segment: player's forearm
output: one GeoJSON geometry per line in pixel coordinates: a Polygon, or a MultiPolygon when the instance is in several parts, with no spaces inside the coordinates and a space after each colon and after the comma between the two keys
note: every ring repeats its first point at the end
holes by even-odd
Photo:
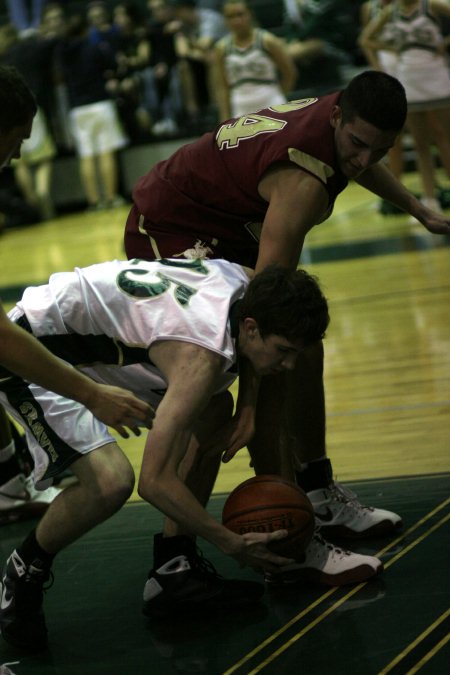
{"type": "Polygon", "coordinates": [[[1,363],[9,370],[29,381],[67,397],[79,400],[87,398],[91,395],[96,386],[91,380],[63,362],[52,354],[33,336],[13,323],[5,316],[1,321],[0,329],[1,363]]]}
{"type": "Polygon", "coordinates": [[[362,173],[356,180],[357,183],[369,190],[381,198],[389,201],[408,213],[415,216],[420,212],[422,206],[419,200],[410,192],[406,188],[391,172],[385,165],[379,163],[362,173]]]}
{"type": "Polygon", "coordinates": [[[260,377],[255,372],[251,364],[247,359],[244,358],[240,360],[239,369],[238,392],[237,402],[236,406],[238,412],[245,408],[250,409],[255,409],[256,405],[260,382],[260,377]]]}
{"type": "Polygon", "coordinates": [[[240,539],[225,528],[206,511],[188,488],[174,475],[171,481],[160,477],[150,483],[148,493],[140,487],[139,494],[153,505],[165,515],[178,524],[183,530],[208,541],[226,554],[233,555],[239,550],[240,539]]]}

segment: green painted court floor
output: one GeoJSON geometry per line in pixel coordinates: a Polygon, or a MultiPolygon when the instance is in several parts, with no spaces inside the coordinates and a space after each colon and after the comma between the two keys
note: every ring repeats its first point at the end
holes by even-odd
{"type": "MultiPolygon", "coordinates": [[[[170,621],[150,621],[141,614],[141,594],[152,559],[152,535],[161,528],[161,516],[150,506],[140,503],[130,505],[58,556],[54,566],[55,580],[44,601],[50,637],[50,649],[38,655],[22,654],[0,641],[0,665],[7,663],[15,675],[172,675],[183,673],[213,675],[262,673],[281,675],[356,675],[420,673],[431,675],[450,674],[450,536],[450,474],[350,484],[364,502],[401,512],[406,527],[395,539],[381,539],[351,545],[352,550],[381,555],[386,571],[377,581],[336,589],[295,585],[286,589],[267,591],[259,608],[225,615],[198,617],[182,616],[170,621]]],[[[242,569],[205,543],[201,548],[223,575],[256,578],[251,570],[242,569]]],[[[2,562],[31,526],[29,522],[1,528],[0,551],[2,562]]],[[[225,496],[217,495],[211,501],[210,512],[219,517],[225,496]]]]}

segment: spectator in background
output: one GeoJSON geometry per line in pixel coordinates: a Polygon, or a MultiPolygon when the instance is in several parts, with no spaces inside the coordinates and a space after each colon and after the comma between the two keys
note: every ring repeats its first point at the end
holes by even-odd
{"type": "Polygon", "coordinates": [[[41,19],[42,12],[47,0],[6,0],[10,20],[22,36],[34,32],[38,29],[41,19]]]}
{"type": "Polygon", "coordinates": [[[89,27],[89,38],[92,43],[97,44],[107,42],[114,50],[116,49],[119,27],[113,23],[111,14],[108,7],[105,2],[100,1],[88,2],[86,16],[89,27]]]}
{"type": "Polygon", "coordinates": [[[117,151],[127,145],[128,140],[123,131],[115,102],[110,99],[106,90],[106,79],[114,72],[116,63],[113,50],[107,42],[96,44],[90,40],[87,23],[83,16],[77,15],[69,20],[65,39],[60,42],[57,48],[57,63],[67,90],[70,109],[70,120],[76,151],[80,160],[80,173],[88,204],[89,209],[111,208],[124,202],[118,193],[118,172],[117,151]]]}
{"type": "Polygon", "coordinates": [[[205,123],[205,116],[211,104],[215,103],[213,92],[215,87],[214,78],[214,45],[226,32],[226,27],[222,15],[214,10],[197,6],[196,0],[174,0],[175,16],[180,23],[180,29],[175,35],[175,44],[184,102],[189,120],[192,124],[194,129],[200,124],[204,127],[205,123]]]}
{"type": "Polygon", "coordinates": [[[450,5],[439,0],[395,0],[367,24],[360,35],[360,43],[373,67],[380,68],[378,57],[379,50],[393,48],[398,55],[397,76],[405,88],[408,105],[407,125],[414,141],[417,165],[420,174],[424,195],[422,199],[425,206],[436,211],[440,210],[436,189],[435,168],[430,130],[430,112],[434,129],[438,131],[438,138],[440,149],[440,159],[450,180],[450,76],[447,49],[450,43],[450,36],[444,37],[439,22],[441,18],[450,18],[450,5]],[[396,38],[394,47],[384,38],[388,27],[395,32],[396,38]]]}
{"type": "Polygon", "coordinates": [[[20,39],[17,28],[11,23],[0,27],[0,62],[4,65],[14,66],[24,78],[36,98],[38,109],[34,118],[31,135],[22,145],[20,157],[12,162],[15,180],[26,202],[36,214],[38,219],[45,220],[53,218],[54,210],[51,195],[51,182],[53,159],[56,154],[56,148],[47,123],[47,112],[51,106],[51,87],[49,87],[51,55],[48,44],[37,32],[20,39]]]}
{"type": "MultiPolygon", "coordinates": [[[[377,50],[376,54],[366,55],[367,60],[373,64],[377,61],[379,69],[395,77],[398,75],[398,55],[395,48],[396,38],[396,34],[392,24],[386,24],[383,33],[382,40],[385,44],[385,48],[377,50]]],[[[387,154],[389,168],[399,180],[404,170],[404,162],[402,142],[403,137],[403,133],[398,136],[394,145],[387,154]]],[[[372,20],[377,17],[386,6],[392,3],[392,0],[368,0],[361,5],[360,20],[362,29],[372,20]]],[[[385,215],[391,215],[405,213],[386,200],[381,200],[380,205],[380,212],[385,215]]]]}
{"type": "Polygon", "coordinates": [[[107,91],[116,100],[121,118],[132,142],[138,142],[146,139],[150,135],[151,127],[151,117],[144,105],[144,70],[149,66],[151,49],[150,41],[146,31],[143,11],[139,5],[134,2],[126,1],[116,5],[114,9],[114,25],[118,30],[115,41],[116,47],[116,66],[114,74],[107,82],[107,91]]]}
{"type": "Polygon", "coordinates": [[[154,120],[152,132],[155,136],[174,135],[179,132],[178,121],[182,114],[183,106],[180,81],[177,65],[178,61],[175,45],[175,34],[180,30],[180,23],[175,17],[174,7],[166,0],[148,0],[147,6],[150,13],[150,20],[148,26],[148,33],[151,45],[151,66],[143,72],[144,84],[144,104],[151,114],[154,120]]]}
{"type": "Polygon", "coordinates": [[[62,80],[60,69],[56,67],[55,53],[58,43],[65,37],[66,25],[66,18],[64,6],[58,2],[50,2],[44,8],[40,28],[40,34],[48,45],[51,53],[50,77],[47,83],[47,91],[51,91],[52,97],[52,104],[48,112],[48,116],[53,135],[58,149],[58,153],[72,152],[74,147],[72,135],[70,130],[69,107],[66,85],[62,80]]]}
{"type": "Polygon", "coordinates": [[[308,95],[321,95],[337,89],[343,85],[342,66],[352,63],[357,44],[358,25],[354,20],[354,9],[348,0],[284,0],[286,20],[285,27],[288,52],[297,64],[299,72],[298,87],[308,95]]]}
{"type": "Polygon", "coordinates": [[[224,120],[242,115],[274,105],[287,102],[286,94],[293,88],[296,80],[296,71],[294,63],[280,40],[270,32],[255,27],[252,12],[246,0],[225,0],[223,7],[223,14],[230,32],[216,44],[217,73],[219,88],[218,94],[219,120],[224,120]]]}

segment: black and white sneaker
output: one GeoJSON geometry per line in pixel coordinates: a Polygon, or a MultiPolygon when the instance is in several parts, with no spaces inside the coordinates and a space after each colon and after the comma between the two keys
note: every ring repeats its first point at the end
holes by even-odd
{"type": "Polygon", "coordinates": [[[143,598],[144,602],[143,613],[148,616],[165,616],[187,612],[223,610],[241,607],[258,602],[264,593],[264,586],[259,583],[245,580],[225,579],[218,574],[211,562],[204,558],[198,550],[194,555],[178,555],[157,568],[150,571],[149,576],[144,588],[143,598]]]}
{"type": "Polygon", "coordinates": [[[42,609],[44,584],[51,576],[50,572],[31,565],[27,566],[15,550],[7,560],[1,584],[0,625],[1,634],[6,641],[14,646],[22,649],[37,650],[45,649],[47,645],[47,631],[44,614],[42,609]]]}

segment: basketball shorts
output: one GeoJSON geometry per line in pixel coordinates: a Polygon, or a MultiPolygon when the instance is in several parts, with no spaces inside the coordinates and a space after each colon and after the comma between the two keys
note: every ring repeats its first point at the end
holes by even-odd
{"type": "Polygon", "coordinates": [[[151,260],[162,258],[207,258],[211,259],[220,258],[251,268],[255,268],[258,252],[258,240],[249,233],[244,232],[241,240],[220,240],[214,237],[214,232],[208,234],[191,230],[187,224],[185,228],[163,224],[154,224],[147,220],[139,212],[136,206],[133,206],[128,216],[126,225],[124,242],[126,255],[129,259],[136,258],[151,260]]]}
{"type": "Polygon", "coordinates": [[[71,128],[77,152],[80,157],[89,157],[121,149],[127,145],[128,140],[122,128],[114,101],[106,100],[73,108],[70,112],[71,128]]]}
{"type": "Polygon", "coordinates": [[[34,463],[33,478],[38,489],[47,487],[55,477],[82,456],[102,446],[115,441],[105,425],[94,417],[92,413],[80,403],[65,398],[28,382],[16,376],[0,381],[0,402],[9,414],[24,430],[28,447],[34,463]]]}

